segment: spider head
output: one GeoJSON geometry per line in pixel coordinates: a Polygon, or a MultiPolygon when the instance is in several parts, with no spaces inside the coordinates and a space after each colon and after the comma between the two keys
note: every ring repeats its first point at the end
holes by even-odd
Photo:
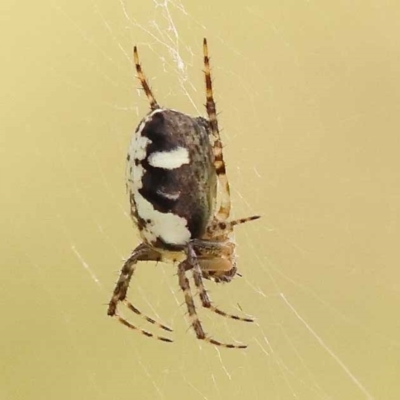
{"type": "Polygon", "coordinates": [[[197,259],[202,270],[204,276],[213,279],[218,282],[229,282],[237,272],[236,263],[235,244],[232,237],[234,226],[240,224],[254,220],[259,218],[259,215],[250,217],[226,222],[215,219],[210,223],[205,234],[201,239],[197,239],[192,242],[194,246],[197,255],[197,259]]]}
{"type": "Polygon", "coordinates": [[[228,239],[224,241],[217,241],[201,240],[197,241],[195,247],[197,255],[197,260],[202,271],[203,276],[206,278],[212,279],[217,282],[228,282],[233,278],[237,271],[236,264],[235,244],[232,240],[228,239]]]}

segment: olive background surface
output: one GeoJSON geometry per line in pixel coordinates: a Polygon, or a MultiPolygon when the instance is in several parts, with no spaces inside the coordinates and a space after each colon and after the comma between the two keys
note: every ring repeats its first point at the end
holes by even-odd
{"type": "MultiPolygon", "coordinates": [[[[44,399],[189,399],[194,400],[285,399],[399,399],[400,333],[399,313],[400,161],[399,155],[400,93],[400,5],[390,1],[217,1],[83,0],[79,2],[60,0],[33,2],[4,0],[0,8],[2,51],[1,74],[0,163],[1,205],[0,209],[1,293],[0,399],[7,400],[44,399]],[[205,330],[216,340],[249,344],[246,350],[223,350],[198,341],[191,330],[174,265],[140,263],[130,285],[129,298],[140,310],[174,328],[172,344],[159,342],[129,330],[105,315],[121,264],[140,240],[130,220],[125,185],[125,159],[131,134],[149,107],[134,73],[132,47],[137,44],[143,67],[159,104],[193,115],[204,115],[205,94],[202,68],[202,37],[208,38],[217,105],[232,196],[234,218],[262,214],[262,219],[236,228],[239,277],[227,285],[206,284],[216,305],[228,312],[255,316],[256,324],[232,321],[198,308],[205,330]]],[[[122,312],[131,322],[154,333],[163,333],[126,310],[122,312]]]]}

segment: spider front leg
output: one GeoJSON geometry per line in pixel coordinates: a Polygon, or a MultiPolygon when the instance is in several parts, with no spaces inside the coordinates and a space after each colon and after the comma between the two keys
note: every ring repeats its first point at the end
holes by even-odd
{"type": "MultiPolygon", "coordinates": [[[[190,246],[188,251],[190,254],[189,258],[189,262],[193,267],[193,278],[197,289],[198,289],[200,298],[202,303],[202,306],[214,312],[219,315],[236,320],[247,322],[254,322],[254,320],[250,318],[242,317],[232,314],[227,313],[214,306],[213,306],[203,282],[202,275],[203,277],[203,272],[199,263],[199,261],[193,247],[190,246]]],[[[210,244],[206,241],[196,240],[197,246],[202,246],[202,250],[205,251],[209,245],[209,251],[215,251],[217,244],[215,243],[210,243],[210,244]]],[[[223,271],[228,277],[229,275],[229,271],[223,271]]],[[[230,267],[236,269],[231,264],[230,267]]],[[[209,274],[211,271],[205,271],[209,274]]],[[[226,263],[223,264],[226,266],[226,263]]]]}
{"type": "Polygon", "coordinates": [[[138,261],[157,261],[160,259],[160,255],[144,243],[142,243],[134,250],[129,258],[125,262],[121,270],[120,276],[114,290],[108,309],[108,315],[115,318],[124,325],[131,329],[136,330],[146,336],[155,338],[162,341],[168,342],[172,342],[172,340],[164,337],[154,335],[133,325],[119,315],[117,311],[117,307],[120,302],[124,303],[127,308],[139,315],[151,323],[163,329],[171,332],[172,330],[168,327],[155,321],[155,320],[143,314],[134,306],[130,302],[126,300],[126,296],[130,281],[138,261]]]}
{"type": "MultiPolygon", "coordinates": [[[[242,349],[248,347],[245,345],[239,345],[229,344],[223,343],[208,337],[205,333],[203,329],[202,325],[198,317],[192,294],[191,292],[189,280],[186,276],[186,272],[188,269],[195,268],[196,261],[196,255],[189,244],[187,252],[187,259],[181,262],[178,266],[178,272],[179,284],[184,294],[185,300],[187,307],[192,326],[198,339],[206,341],[217,346],[228,348],[240,348],[242,349]]],[[[204,293],[205,291],[203,286],[204,293]]]]}

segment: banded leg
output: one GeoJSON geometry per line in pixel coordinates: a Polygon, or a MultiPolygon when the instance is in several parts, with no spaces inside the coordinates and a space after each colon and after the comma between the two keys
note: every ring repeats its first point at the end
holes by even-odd
{"type": "Polygon", "coordinates": [[[139,59],[137,48],[138,47],[134,46],[133,54],[134,58],[135,68],[136,68],[137,76],[141,83],[141,85],[150,103],[150,106],[151,110],[159,109],[160,107],[157,102],[150,88],[143,72],[140,64],[139,59]]]}
{"type": "Polygon", "coordinates": [[[217,219],[224,221],[229,217],[231,205],[230,198],[230,190],[229,183],[227,178],[225,164],[223,159],[222,144],[219,131],[218,124],[216,106],[213,96],[213,92],[209,60],[207,40],[204,38],[203,43],[204,65],[204,69],[206,89],[206,108],[211,129],[214,140],[213,146],[214,158],[214,165],[221,188],[221,200],[220,207],[217,214],[217,219]]]}
{"type": "Polygon", "coordinates": [[[196,309],[190,287],[189,281],[185,273],[189,261],[185,260],[178,265],[178,272],[179,284],[184,294],[185,300],[187,307],[192,326],[198,339],[203,340],[214,345],[227,348],[246,348],[246,345],[236,345],[223,343],[208,337],[205,333],[202,326],[197,314],[196,309]]]}
{"type": "MultiPolygon", "coordinates": [[[[214,239],[220,236],[226,236],[227,232],[232,232],[234,226],[259,219],[262,216],[252,216],[238,219],[230,221],[222,221],[215,219],[208,225],[207,230],[207,238],[214,239]]],[[[201,242],[201,239],[197,240],[193,240],[196,241],[201,242]]]]}
{"type": "Polygon", "coordinates": [[[189,262],[193,267],[193,277],[197,290],[198,288],[200,298],[202,303],[202,306],[214,312],[219,315],[232,319],[245,322],[254,322],[254,320],[250,318],[244,317],[240,317],[236,315],[227,313],[212,305],[211,301],[205,288],[202,277],[202,271],[200,266],[197,260],[197,257],[193,249],[189,247],[189,252],[190,254],[188,258],[189,262]]]}
{"type": "Polygon", "coordinates": [[[154,324],[160,328],[171,332],[172,330],[168,327],[143,314],[126,299],[126,296],[130,281],[138,261],[157,261],[159,258],[159,254],[147,246],[147,245],[143,243],[134,250],[129,258],[125,262],[121,270],[120,276],[114,290],[113,295],[110,301],[108,309],[108,315],[114,317],[121,323],[131,329],[136,330],[148,337],[153,337],[159,340],[167,342],[172,342],[172,340],[167,338],[155,335],[133,325],[119,315],[117,311],[118,303],[122,302],[132,311],[143,318],[150,323],[154,324]]]}

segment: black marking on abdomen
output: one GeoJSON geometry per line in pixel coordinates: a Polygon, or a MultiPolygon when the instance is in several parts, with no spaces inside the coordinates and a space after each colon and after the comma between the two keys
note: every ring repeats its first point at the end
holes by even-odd
{"type": "Polygon", "coordinates": [[[173,171],[151,167],[145,159],[142,163],[143,168],[145,169],[145,173],[142,178],[142,188],[138,191],[144,198],[152,204],[155,210],[164,213],[171,212],[176,204],[177,200],[163,196],[162,193],[170,193],[167,187],[174,187],[173,171]]]}
{"type": "Polygon", "coordinates": [[[149,121],[147,121],[140,135],[147,137],[152,143],[146,148],[147,158],[151,153],[161,151],[169,151],[177,147],[177,143],[171,140],[171,134],[166,127],[165,118],[162,112],[158,112],[153,115],[149,121]]]}

